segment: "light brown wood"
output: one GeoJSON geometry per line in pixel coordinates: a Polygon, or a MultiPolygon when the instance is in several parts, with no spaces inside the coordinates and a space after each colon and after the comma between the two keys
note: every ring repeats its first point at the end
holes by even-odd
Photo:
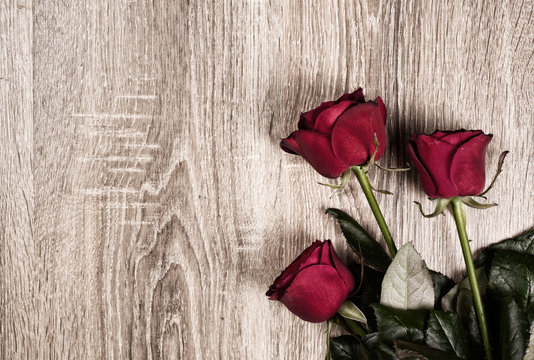
{"type": "MultiPolygon", "coordinates": [[[[295,129],[299,113],[362,85],[370,99],[380,95],[387,106],[389,144],[382,165],[399,166],[408,161],[405,145],[411,133],[460,128],[481,129],[495,135],[488,151],[488,178],[493,174],[500,151],[511,150],[505,169],[489,198],[501,205],[486,211],[468,210],[468,231],[475,249],[534,227],[533,163],[534,27],[532,1],[221,1],[90,0],[85,2],[1,0],[0,5],[0,217],[2,228],[0,240],[0,358],[10,359],[321,359],[324,355],[324,326],[302,322],[277,303],[267,301],[264,293],[277,274],[313,240],[330,238],[344,258],[349,253],[335,222],[323,213],[328,206],[346,209],[377,237],[381,238],[364,198],[354,181],[340,195],[316,184],[323,179],[301,159],[281,152],[278,141],[295,129]]],[[[418,185],[416,173],[395,174],[372,170],[371,182],[396,194],[392,197],[377,196],[398,245],[412,241],[431,267],[457,278],[464,265],[451,216],[423,220],[412,200],[422,201],[428,211],[432,206],[418,185]]]]}

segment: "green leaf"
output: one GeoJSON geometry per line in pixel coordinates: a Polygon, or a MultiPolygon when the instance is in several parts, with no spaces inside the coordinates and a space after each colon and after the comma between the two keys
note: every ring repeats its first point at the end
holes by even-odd
{"type": "Polygon", "coordinates": [[[514,238],[507,239],[497,243],[485,248],[482,252],[478,254],[476,261],[477,267],[484,265],[489,266],[492,260],[495,253],[504,250],[508,250],[520,253],[528,254],[534,256],[534,230],[532,230],[514,238]]]}
{"type": "Polygon", "coordinates": [[[534,300],[534,256],[528,254],[511,251],[497,251],[494,256],[489,275],[489,287],[492,292],[502,297],[511,296],[520,301],[525,310],[534,300]]]}
{"type": "Polygon", "coordinates": [[[353,302],[363,311],[368,321],[368,326],[372,329],[376,329],[376,322],[373,310],[370,305],[379,302],[380,298],[381,285],[384,273],[374,270],[369,267],[362,268],[360,265],[353,266],[357,264],[351,264],[350,268],[354,275],[355,279],[363,278],[362,282],[358,287],[357,292],[348,299],[353,302]],[[363,277],[361,273],[363,270],[363,277]]]}
{"type": "Polygon", "coordinates": [[[338,313],[345,318],[354,320],[362,323],[367,324],[367,320],[365,314],[352,302],[348,300],[345,300],[342,304],[338,310],[338,313]]]}
{"type": "Polygon", "coordinates": [[[373,351],[377,349],[379,344],[379,333],[377,332],[373,332],[375,333],[370,333],[365,336],[362,340],[362,341],[364,345],[369,351],[373,351]]]}
{"type": "Polygon", "coordinates": [[[534,229],[521,235],[515,238],[508,239],[492,245],[488,247],[488,249],[495,250],[508,250],[526,254],[534,256],[534,229]]]}
{"type": "MultiPolygon", "coordinates": [[[[470,283],[468,278],[466,276],[462,281],[457,284],[442,298],[441,303],[442,309],[446,311],[452,312],[456,312],[460,313],[463,311],[460,311],[463,306],[465,302],[469,305],[469,299],[472,304],[472,296],[470,283]],[[458,309],[458,298],[461,297],[462,306],[458,309]]],[[[485,294],[488,284],[488,279],[486,275],[484,267],[476,268],[476,274],[480,289],[481,295],[485,294]]],[[[465,310],[463,313],[466,314],[465,310]]]]}
{"type": "MultiPolygon", "coordinates": [[[[443,310],[457,313],[467,333],[473,354],[476,359],[483,358],[484,349],[476,315],[469,279],[466,276],[462,281],[455,286],[443,297],[441,302],[443,310]]],[[[476,274],[481,294],[484,297],[488,284],[488,279],[484,267],[476,268],[476,274]]]]}
{"type": "Polygon", "coordinates": [[[432,277],[424,262],[411,243],[407,243],[398,252],[386,273],[382,283],[381,300],[381,304],[395,308],[407,310],[412,309],[431,309],[434,305],[435,296],[432,277]]]}
{"type": "Polygon", "coordinates": [[[331,356],[333,360],[341,360],[364,359],[368,359],[368,356],[364,356],[367,352],[363,346],[353,337],[349,335],[344,335],[336,337],[330,339],[330,346],[331,356]]]}
{"type": "Polygon", "coordinates": [[[393,360],[397,360],[393,348],[380,343],[378,331],[373,333],[370,333],[362,339],[362,343],[369,353],[369,360],[386,360],[390,359],[393,360]]]}
{"type": "Polygon", "coordinates": [[[435,305],[440,305],[443,297],[452,289],[455,284],[451,279],[439,272],[434,271],[429,269],[430,274],[432,277],[435,295],[435,305]]]}
{"type": "Polygon", "coordinates": [[[521,301],[518,301],[510,296],[505,298],[500,298],[500,312],[499,316],[500,322],[500,341],[501,359],[517,360],[521,360],[524,358],[529,339],[529,331],[530,327],[525,314],[525,309],[521,301]]]}
{"type": "Polygon", "coordinates": [[[374,239],[350,216],[341,210],[333,208],[328,208],[325,213],[334,215],[337,219],[343,233],[350,246],[360,257],[365,263],[370,265],[381,271],[386,271],[386,270],[391,262],[390,258],[379,243],[374,239]]]}
{"type": "Polygon", "coordinates": [[[472,359],[472,356],[468,341],[460,320],[457,314],[453,313],[433,310],[431,312],[426,333],[426,342],[430,347],[456,354],[459,358],[466,359],[472,359]]]}
{"type": "Polygon", "coordinates": [[[534,323],[531,324],[530,338],[528,346],[526,351],[525,356],[523,360],[527,360],[534,359],[534,323]]]}
{"type": "Polygon", "coordinates": [[[419,343],[424,343],[424,332],[428,311],[424,310],[402,310],[393,308],[379,304],[373,304],[377,321],[379,332],[379,340],[382,342],[391,343],[396,340],[402,340],[419,343]]]}
{"type": "Polygon", "coordinates": [[[395,344],[396,353],[399,359],[407,359],[430,360],[462,360],[453,354],[437,349],[417,344],[415,344],[403,341],[396,341],[395,344]]]}

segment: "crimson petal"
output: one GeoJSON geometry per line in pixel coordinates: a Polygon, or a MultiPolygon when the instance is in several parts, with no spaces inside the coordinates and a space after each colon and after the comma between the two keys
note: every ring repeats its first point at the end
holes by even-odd
{"type": "MultiPolygon", "coordinates": [[[[331,178],[338,178],[348,167],[348,166],[336,158],[333,152],[329,137],[325,135],[304,130],[297,130],[290,135],[297,147],[289,148],[302,156],[305,160],[309,162],[312,167],[323,176],[331,178]]],[[[293,143],[284,143],[284,145],[290,145],[293,143]]]]}
{"type": "Polygon", "coordinates": [[[492,135],[486,135],[482,133],[473,138],[458,148],[452,160],[450,171],[450,177],[462,196],[473,195],[477,195],[482,192],[485,184],[485,157],[487,146],[492,139],[492,135]]]}
{"type": "Polygon", "coordinates": [[[436,191],[436,186],[431,176],[423,164],[420,160],[417,153],[416,144],[413,140],[408,143],[408,149],[409,155],[416,167],[420,177],[420,181],[424,191],[428,196],[437,198],[439,197],[436,191]]]}
{"type": "Polygon", "coordinates": [[[307,248],[289,265],[282,272],[275,280],[267,292],[266,295],[270,297],[271,300],[278,300],[283,294],[283,293],[298,272],[303,267],[302,264],[306,263],[310,257],[318,247],[320,247],[324,244],[318,240],[314,242],[307,248]]]}
{"type": "Polygon", "coordinates": [[[446,142],[431,136],[424,135],[420,135],[413,138],[413,140],[416,144],[418,155],[420,160],[425,166],[434,181],[437,193],[440,197],[449,198],[457,195],[457,190],[450,178],[450,168],[453,157],[456,151],[456,147],[446,142]]]}
{"type": "Polygon", "coordinates": [[[314,322],[322,322],[327,320],[334,316],[348,294],[345,284],[334,267],[319,264],[319,265],[310,266],[300,271],[295,277],[293,281],[279,300],[292,312],[305,321],[314,322]]]}
{"type": "Polygon", "coordinates": [[[375,130],[377,135],[380,147],[376,157],[377,160],[382,155],[386,145],[385,130],[384,125],[380,124],[376,130],[375,127],[377,123],[382,121],[381,111],[378,106],[371,102],[351,107],[340,116],[334,126],[332,133],[332,145],[335,156],[347,165],[361,165],[368,161],[370,157],[375,150],[374,139],[375,130]]]}
{"type": "Polygon", "coordinates": [[[342,101],[321,112],[317,117],[315,122],[314,129],[316,131],[329,135],[332,133],[332,127],[340,115],[348,108],[354,104],[354,102],[349,100],[345,101],[342,101]]]}
{"type": "Polygon", "coordinates": [[[458,146],[463,143],[476,136],[482,134],[482,131],[478,130],[476,131],[472,131],[460,130],[462,131],[452,132],[447,133],[439,139],[443,141],[445,141],[453,145],[458,146]]]}

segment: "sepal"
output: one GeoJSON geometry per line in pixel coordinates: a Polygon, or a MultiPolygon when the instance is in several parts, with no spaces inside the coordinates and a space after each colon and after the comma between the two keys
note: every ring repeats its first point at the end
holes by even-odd
{"type": "Polygon", "coordinates": [[[329,187],[333,189],[337,190],[337,192],[341,192],[346,186],[350,180],[351,172],[350,168],[344,172],[341,176],[341,184],[337,185],[338,184],[334,184],[322,183],[320,182],[317,184],[329,187]]]}
{"type": "Polygon", "coordinates": [[[367,320],[365,315],[355,304],[348,300],[345,300],[342,304],[338,310],[338,314],[345,318],[357,321],[363,323],[367,326],[367,320]]]}
{"type": "Polygon", "coordinates": [[[486,204],[478,202],[471,197],[460,197],[461,201],[467,206],[478,209],[487,209],[499,205],[495,203],[486,203],[486,204]]]}
{"type": "Polygon", "coordinates": [[[378,154],[379,146],[379,142],[376,133],[376,131],[373,136],[373,140],[375,145],[375,150],[370,158],[368,162],[361,166],[361,168],[366,174],[368,171],[370,166],[374,164],[375,164],[375,159],[377,152],[378,154]]]}
{"type": "Polygon", "coordinates": [[[443,213],[449,204],[451,202],[452,198],[440,198],[437,203],[434,212],[433,212],[429,214],[425,214],[422,208],[422,206],[420,202],[414,201],[415,204],[417,204],[422,215],[426,218],[430,218],[435,217],[443,213]]]}
{"type": "Polygon", "coordinates": [[[394,195],[393,193],[387,190],[383,189],[378,189],[371,185],[371,189],[376,192],[377,192],[387,195],[394,195]]]}
{"type": "Polygon", "coordinates": [[[477,196],[485,198],[484,197],[484,195],[491,190],[495,183],[498,177],[502,171],[502,167],[506,156],[508,155],[509,151],[504,151],[500,156],[498,161],[498,165],[496,173],[490,184],[487,189],[477,196]]]}
{"type": "Polygon", "coordinates": [[[380,165],[377,163],[374,164],[379,168],[379,169],[390,172],[406,172],[411,170],[411,167],[409,163],[406,163],[407,167],[408,168],[390,168],[384,167],[380,165]]]}

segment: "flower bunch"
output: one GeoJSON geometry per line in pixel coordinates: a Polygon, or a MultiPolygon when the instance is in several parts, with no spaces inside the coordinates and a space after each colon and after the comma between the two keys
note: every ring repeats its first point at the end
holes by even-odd
{"type": "Polygon", "coordinates": [[[284,151],[302,156],[320,174],[329,178],[341,178],[341,184],[329,186],[339,190],[344,188],[354,172],[386,243],[389,253],[355,220],[342,210],[330,208],[326,212],[335,217],[347,241],[357,256],[357,265],[345,265],[337,256],[330,241],[316,241],[282,272],[266,293],[271,300],[278,300],[301,319],[312,322],[327,322],[326,359],[534,359],[534,275],[534,231],[490,246],[473,259],[466,230],[466,206],[484,210],[497,204],[479,201],[492,188],[502,167],[507,151],[500,156],[495,177],[485,191],[485,162],[486,150],[493,137],[478,130],[437,131],[429,135],[413,135],[406,148],[417,170],[424,192],[437,204],[430,214],[423,213],[421,204],[417,203],[425,217],[435,217],[449,208],[454,217],[467,270],[465,278],[456,283],[444,275],[428,268],[410,242],[398,250],[374,195],[375,190],[366,175],[372,166],[391,171],[405,171],[410,169],[387,169],[376,164],[384,153],[386,145],[386,108],[380,97],[373,101],[365,101],[361,88],[334,101],[322,103],[319,107],[301,114],[298,129],[280,142],[284,151]],[[334,323],[346,331],[346,335],[331,338],[330,332],[334,323]]]}

